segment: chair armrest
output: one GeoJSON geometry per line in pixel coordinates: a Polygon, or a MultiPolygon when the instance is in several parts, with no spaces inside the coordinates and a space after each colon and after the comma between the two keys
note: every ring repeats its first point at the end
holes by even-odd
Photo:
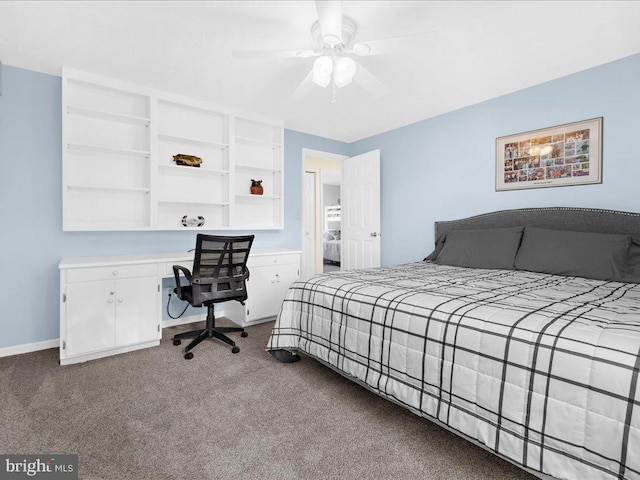
{"type": "Polygon", "coordinates": [[[182,299],[181,292],[180,272],[182,272],[187,280],[188,280],[191,285],[192,281],[192,276],[190,271],[186,268],[182,266],[177,265],[173,265],[173,268],[177,293],[178,297],[182,299]]]}

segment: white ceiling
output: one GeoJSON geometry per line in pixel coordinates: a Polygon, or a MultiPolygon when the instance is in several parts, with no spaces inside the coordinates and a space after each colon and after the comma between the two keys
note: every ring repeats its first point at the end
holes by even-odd
{"type": "Polygon", "coordinates": [[[0,2],[0,60],[5,64],[58,75],[63,65],[165,90],[284,120],[285,128],[350,142],[640,52],[640,2],[590,1],[545,2],[507,1],[438,2],[436,1],[343,1],[343,14],[352,17],[358,25],[356,42],[432,30],[439,32],[420,42],[407,42],[398,53],[359,58],[359,62],[390,88],[390,94],[375,99],[354,83],[338,91],[336,104],[331,104],[331,91],[315,86],[303,99],[290,101],[290,96],[312,68],[313,57],[233,61],[231,51],[275,49],[315,49],[309,29],[317,17],[314,1],[205,1],[0,2]]]}

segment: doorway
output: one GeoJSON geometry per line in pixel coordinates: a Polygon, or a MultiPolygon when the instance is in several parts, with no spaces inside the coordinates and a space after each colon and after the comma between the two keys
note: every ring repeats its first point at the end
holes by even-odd
{"type": "Polygon", "coordinates": [[[342,161],[346,156],[311,150],[303,149],[302,210],[302,275],[306,276],[321,272],[340,270],[341,262],[341,200],[342,161]]]}
{"type": "Polygon", "coordinates": [[[322,193],[321,200],[322,206],[321,211],[323,227],[320,240],[322,247],[322,270],[324,273],[341,269],[341,234],[342,230],[341,225],[341,168],[336,171],[321,172],[321,181],[322,193]]]}

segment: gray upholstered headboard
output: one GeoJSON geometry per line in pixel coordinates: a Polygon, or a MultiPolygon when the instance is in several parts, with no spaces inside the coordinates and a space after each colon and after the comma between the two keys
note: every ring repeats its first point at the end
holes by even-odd
{"type": "Polygon", "coordinates": [[[563,230],[603,233],[629,234],[640,240],[640,213],[636,213],[597,209],[566,207],[548,207],[544,208],[533,208],[506,210],[493,212],[456,220],[435,222],[435,238],[437,243],[439,238],[450,230],[469,229],[496,228],[527,225],[536,227],[563,230]]]}

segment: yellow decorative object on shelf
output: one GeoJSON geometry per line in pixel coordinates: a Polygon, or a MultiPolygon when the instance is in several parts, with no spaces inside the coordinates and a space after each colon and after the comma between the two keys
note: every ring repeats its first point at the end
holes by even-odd
{"type": "Polygon", "coordinates": [[[196,167],[200,167],[202,163],[202,159],[200,157],[191,155],[181,154],[173,155],[173,159],[176,163],[176,165],[196,167]]]}

